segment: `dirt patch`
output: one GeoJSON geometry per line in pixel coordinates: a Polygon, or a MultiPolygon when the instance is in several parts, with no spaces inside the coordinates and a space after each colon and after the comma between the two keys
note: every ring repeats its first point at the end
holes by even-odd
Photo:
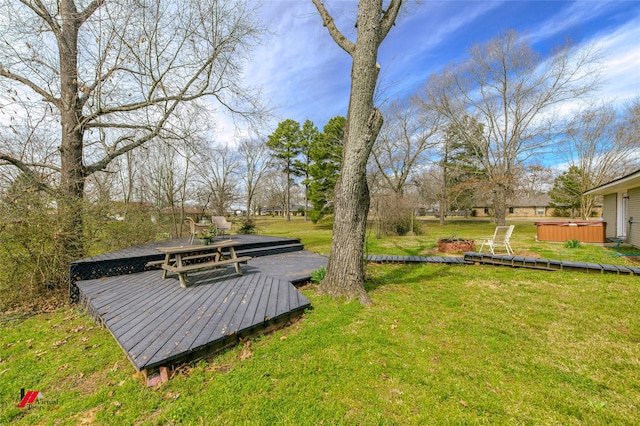
{"type": "Polygon", "coordinates": [[[462,240],[446,239],[442,239],[438,241],[438,249],[440,252],[451,253],[457,253],[462,252],[475,251],[475,241],[471,240],[462,240]]]}
{"type": "Polygon", "coordinates": [[[99,407],[95,407],[89,410],[76,414],[78,415],[71,417],[74,419],[74,423],[78,425],[92,425],[96,423],[96,416],[100,409],[99,407]]]}
{"type": "Polygon", "coordinates": [[[518,250],[518,255],[521,256],[529,258],[541,258],[541,256],[537,253],[531,251],[525,250],[518,250]]]}

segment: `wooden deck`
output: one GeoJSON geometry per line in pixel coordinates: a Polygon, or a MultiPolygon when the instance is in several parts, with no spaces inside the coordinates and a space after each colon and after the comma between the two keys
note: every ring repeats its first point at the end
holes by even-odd
{"type": "Polygon", "coordinates": [[[288,282],[257,273],[228,277],[229,270],[203,272],[199,274],[198,284],[187,288],[181,288],[176,279],[162,279],[162,271],[150,271],[141,273],[80,282],[78,283],[83,299],[91,312],[107,327],[137,370],[148,370],[159,366],[185,362],[234,344],[241,338],[249,336],[300,315],[310,304],[309,300],[288,282]]]}
{"type": "Polygon", "coordinates": [[[162,279],[162,270],[140,270],[140,265],[163,255],[146,245],[123,250],[79,261],[79,265],[72,265],[71,272],[76,271],[75,278],[82,278],[83,273],[88,279],[72,279],[72,284],[77,290],[79,300],[96,320],[107,327],[136,369],[147,372],[162,366],[169,366],[200,358],[237,343],[243,338],[262,333],[283,325],[303,313],[310,305],[310,301],[296,289],[292,282],[307,282],[312,271],[326,265],[326,257],[301,250],[298,243],[287,240],[257,238],[248,240],[237,251],[260,253],[243,267],[244,275],[237,276],[232,266],[190,274],[191,285],[187,288],[181,288],[177,278],[162,279]],[[273,245],[273,255],[266,256],[270,251],[265,242],[273,245]]]}

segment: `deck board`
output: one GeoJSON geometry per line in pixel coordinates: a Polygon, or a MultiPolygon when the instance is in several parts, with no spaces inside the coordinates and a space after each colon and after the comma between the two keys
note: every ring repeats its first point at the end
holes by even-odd
{"type": "Polygon", "coordinates": [[[124,283],[119,276],[77,282],[81,292],[91,305],[94,295],[97,301],[96,305],[92,306],[137,369],[143,370],[163,365],[169,361],[179,362],[182,356],[209,346],[221,345],[224,340],[246,331],[267,327],[271,320],[296,312],[301,312],[311,304],[291,283],[257,273],[251,273],[231,278],[218,279],[219,271],[201,272],[202,284],[185,289],[180,287],[177,279],[162,279],[160,271],[150,271],[130,275],[124,283]]]}

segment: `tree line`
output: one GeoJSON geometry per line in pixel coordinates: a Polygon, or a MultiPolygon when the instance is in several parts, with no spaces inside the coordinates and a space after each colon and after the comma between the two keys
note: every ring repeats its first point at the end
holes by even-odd
{"type": "MultiPolygon", "coordinates": [[[[481,196],[492,208],[496,221],[503,225],[510,200],[525,188],[547,188],[549,172],[539,158],[552,153],[564,155],[570,176],[557,181],[553,192],[558,204],[567,204],[563,193],[601,183],[638,167],[638,99],[621,111],[608,105],[589,105],[569,114],[562,107],[584,101],[598,87],[601,57],[590,48],[575,49],[569,43],[546,55],[536,52],[525,38],[510,30],[470,47],[465,58],[430,76],[412,95],[379,108],[373,103],[380,67],[377,63],[378,48],[395,23],[403,1],[362,0],[356,20],[356,41],[350,40],[342,34],[321,0],[312,0],[331,38],[353,59],[351,95],[346,117],[334,117],[319,131],[311,121],[285,120],[270,132],[259,131],[271,117],[257,90],[242,83],[242,64],[264,31],[252,2],[245,0],[223,1],[138,1],[135,8],[128,1],[112,0],[42,2],[25,0],[0,3],[0,13],[10,18],[0,23],[0,107],[3,131],[0,140],[0,172],[5,234],[15,236],[17,228],[49,234],[41,245],[52,254],[40,268],[43,276],[35,281],[59,285],[69,262],[91,253],[94,240],[109,233],[109,221],[96,222],[95,217],[130,216],[127,209],[148,204],[170,217],[172,232],[179,235],[188,202],[221,215],[242,203],[247,216],[263,205],[281,206],[287,215],[297,192],[313,220],[335,212],[334,235],[325,288],[329,294],[369,299],[363,289],[363,245],[370,206],[380,216],[392,207],[414,208],[416,198],[437,206],[443,216],[450,207],[461,208],[481,196]],[[216,115],[224,113],[255,135],[233,145],[215,143],[216,115]],[[117,200],[119,213],[102,207],[117,200]]],[[[8,247],[34,251],[33,245],[14,238],[8,247]]],[[[580,214],[588,214],[590,200],[580,200],[580,214]]]]}

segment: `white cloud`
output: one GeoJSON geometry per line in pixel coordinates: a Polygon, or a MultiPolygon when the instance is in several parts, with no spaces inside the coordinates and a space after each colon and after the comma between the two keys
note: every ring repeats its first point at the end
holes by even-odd
{"type": "Polygon", "coordinates": [[[546,21],[535,30],[529,33],[531,43],[535,43],[544,40],[557,36],[563,37],[566,34],[574,27],[583,25],[586,22],[595,19],[599,16],[607,11],[614,3],[606,1],[575,1],[568,7],[562,9],[562,11],[546,21]]]}
{"type": "MultiPolygon", "coordinates": [[[[581,43],[592,43],[606,54],[605,84],[601,93],[604,98],[621,100],[640,95],[640,80],[637,73],[640,68],[640,19],[636,18],[621,27],[592,34],[595,27],[612,24],[612,16],[619,19],[635,9],[624,4],[605,1],[562,3],[559,13],[558,2],[548,8],[548,20],[537,22],[525,15],[528,8],[537,10],[551,3],[496,1],[432,1],[410,3],[381,47],[379,58],[382,68],[380,86],[384,91],[383,96],[393,98],[412,92],[433,72],[437,72],[447,63],[462,56],[474,41],[483,42],[507,28],[527,28],[532,43],[561,43],[566,35],[577,34],[585,36],[581,43]],[[520,14],[510,15],[511,7],[520,14]],[[503,18],[513,16],[513,20],[503,18]]],[[[273,129],[283,119],[290,118],[300,121],[310,119],[321,128],[329,118],[346,112],[349,93],[351,58],[333,42],[310,0],[265,0],[261,16],[272,32],[255,51],[245,69],[245,79],[250,85],[262,87],[266,97],[276,109],[273,129]]],[[[355,36],[354,22],[357,9],[357,1],[327,0],[326,4],[340,29],[349,37],[355,36]]],[[[232,122],[218,119],[224,138],[233,138],[235,127],[232,122]]]]}
{"type": "Polygon", "coordinates": [[[604,53],[604,75],[605,81],[601,90],[601,99],[612,101],[623,101],[640,96],[640,17],[637,17],[613,32],[598,34],[592,39],[593,44],[604,53]]]}

